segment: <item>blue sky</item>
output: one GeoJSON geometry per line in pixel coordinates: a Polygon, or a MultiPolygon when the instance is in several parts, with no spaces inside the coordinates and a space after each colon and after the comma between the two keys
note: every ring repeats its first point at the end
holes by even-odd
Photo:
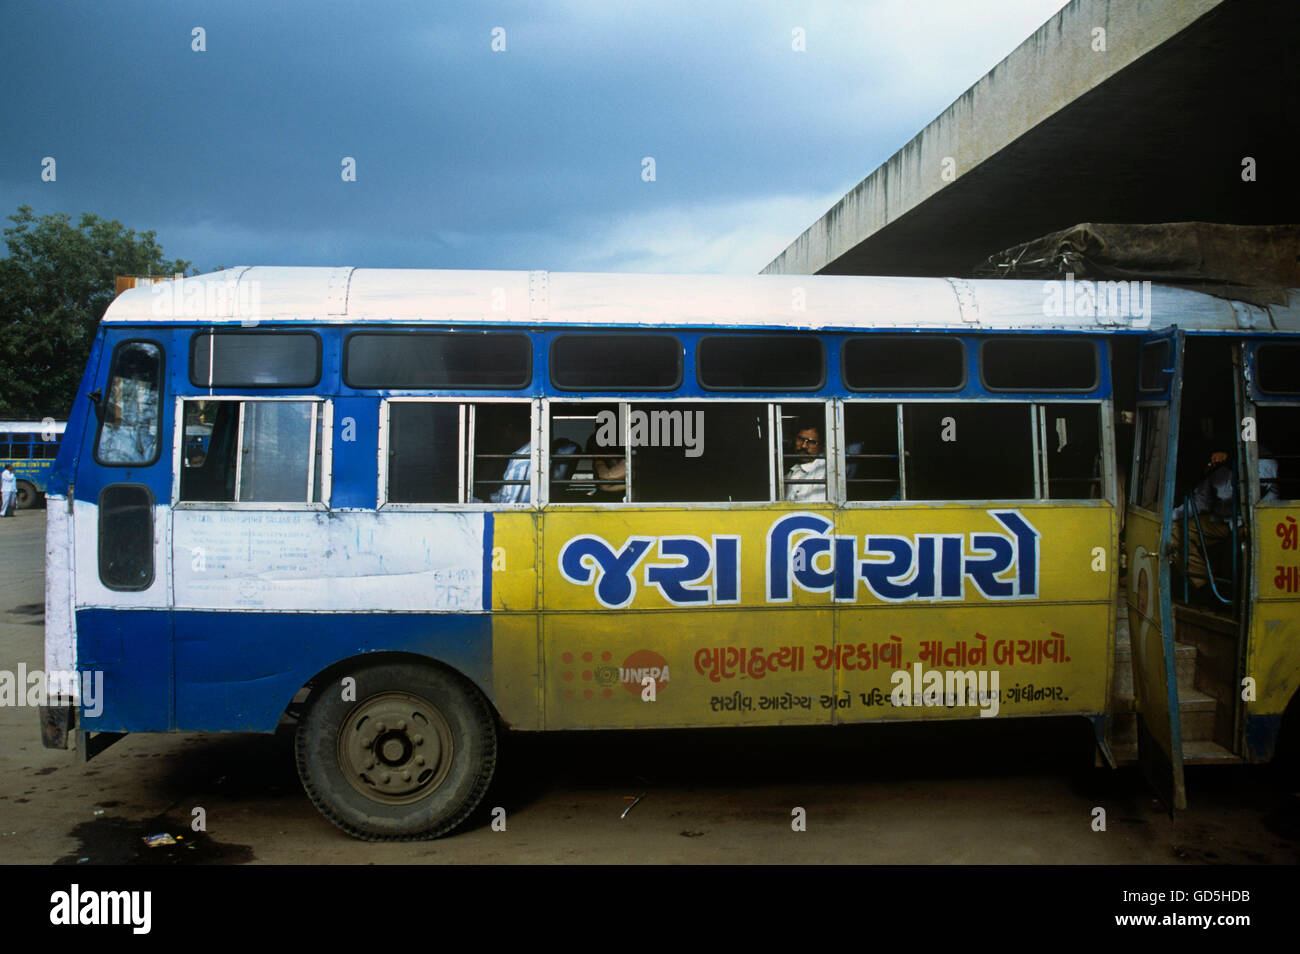
{"type": "Polygon", "coordinates": [[[203,271],[224,264],[756,273],[828,208],[1056,12],[1064,0],[864,0],[860,2],[536,2],[530,3],[62,2],[7,0],[0,14],[0,217],[28,202],[38,213],[91,211],[139,230],[154,229],[168,256],[187,258],[203,271]],[[56,159],[57,181],[41,182],[41,162],[56,159]],[[356,182],[341,181],[341,161],[356,159],[356,182]],[[194,27],[205,29],[206,52],[191,50],[194,27]],[[655,158],[655,181],[642,179],[642,158],[655,158]],[[493,52],[493,29],[504,29],[505,51],[493,52]],[[791,49],[794,29],[804,30],[806,50],[791,49]]]}

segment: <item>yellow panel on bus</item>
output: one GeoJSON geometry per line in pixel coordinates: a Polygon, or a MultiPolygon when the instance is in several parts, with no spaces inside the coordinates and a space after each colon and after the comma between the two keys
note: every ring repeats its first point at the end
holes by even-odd
{"type": "Polygon", "coordinates": [[[1105,505],[1040,505],[887,507],[840,510],[773,505],[745,510],[626,509],[557,511],[546,514],[542,552],[545,726],[549,727],[802,724],[889,719],[964,717],[991,710],[1013,715],[1104,711],[1113,638],[1113,509],[1105,505]],[[944,690],[936,701],[930,670],[937,671],[944,690]]]}

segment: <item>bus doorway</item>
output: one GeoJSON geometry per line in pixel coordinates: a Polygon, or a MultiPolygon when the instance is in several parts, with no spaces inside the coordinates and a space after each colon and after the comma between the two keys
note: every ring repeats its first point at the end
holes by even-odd
{"type": "Polygon", "coordinates": [[[1241,683],[1251,600],[1251,504],[1252,474],[1257,468],[1254,435],[1246,425],[1242,342],[1215,336],[1190,338],[1186,345],[1178,453],[1174,468],[1171,540],[1167,556],[1171,567],[1175,668],[1178,685],[1184,762],[1199,763],[1233,759],[1241,755],[1241,683]]]}

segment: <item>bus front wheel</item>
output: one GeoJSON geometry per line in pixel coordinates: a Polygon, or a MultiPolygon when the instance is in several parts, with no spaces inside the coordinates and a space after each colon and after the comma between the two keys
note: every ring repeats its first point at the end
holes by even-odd
{"type": "Polygon", "coordinates": [[[300,778],[309,797],[326,818],[352,836],[371,841],[398,841],[436,838],[459,826],[481,801],[491,780],[497,759],[497,732],[493,711],[477,689],[455,674],[442,668],[408,663],[385,663],[359,668],[315,690],[297,730],[296,755],[300,778]]]}
{"type": "Polygon", "coordinates": [[[39,499],[39,492],[34,485],[27,481],[23,480],[17,480],[15,503],[17,509],[28,509],[36,506],[39,499]]]}

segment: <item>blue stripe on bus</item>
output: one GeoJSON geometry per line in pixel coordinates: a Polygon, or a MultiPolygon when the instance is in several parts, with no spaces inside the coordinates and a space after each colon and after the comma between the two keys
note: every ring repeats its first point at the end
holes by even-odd
{"type": "Polygon", "coordinates": [[[274,731],[286,706],[307,681],[336,662],[375,652],[402,652],[438,660],[475,682],[486,695],[492,696],[492,623],[489,614],[335,614],[288,612],[250,613],[90,609],[77,612],[79,669],[104,671],[103,711],[98,718],[85,720],[85,728],[95,731],[274,731]]]}
{"type": "Polygon", "coordinates": [[[482,605],[483,609],[490,612],[493,608],[492,599],[492,569],[494,545],[494,518],[492,512],[486,510],[483,514],[482,578],[482,605]]]}

